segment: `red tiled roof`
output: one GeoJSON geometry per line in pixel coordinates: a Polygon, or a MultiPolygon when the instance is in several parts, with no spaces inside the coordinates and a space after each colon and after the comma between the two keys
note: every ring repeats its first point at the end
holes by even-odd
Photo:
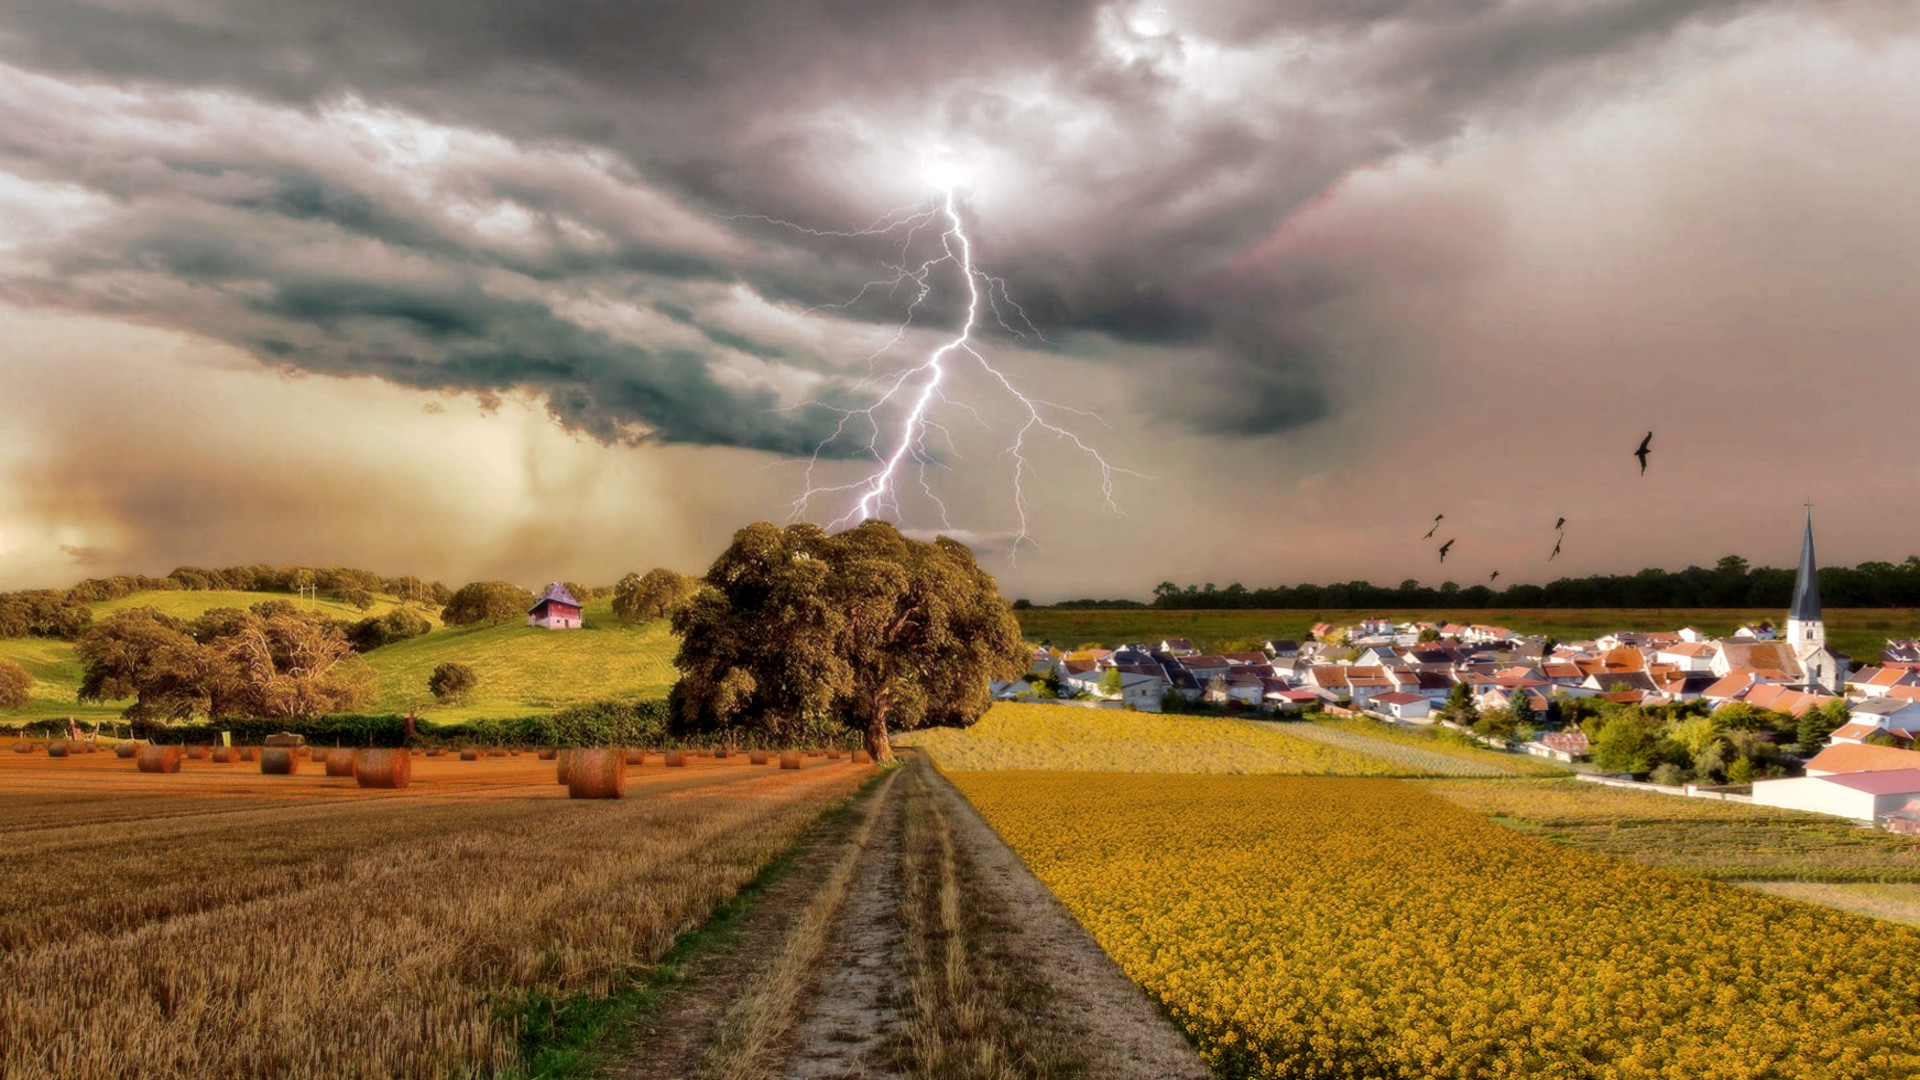
{"type": "Polygon", "coordinates": [[[1589,739],[1583,732],[1575,731],[1548,733],[1540,737],[1539,741],[1551,749],[1573,754],[1587,754],[1590,749],[1589,739]]]}
{"type": "Polygon", "coordinates": [[[1411,704],[1428,700],[1424,696],[1401,692],[1394,692],[1375,696],[1371,700],[1376,703],[1381,703],[1391,705],[1400,705],[1411,704]]]}
{"type": "Polygon", "coordinates": [[[1807,770],[1840,774],[1920,768],[1920,752],[1860,744],[1838,744],[1827,748],[1806,763],[1807,770]]]}
{"type": "Polygon", "coordinates": [[[1848,788],[1876,795],[1920,793],[1920,768],[1901,769],[1834,775],[1820,778],[1848,788]]]}

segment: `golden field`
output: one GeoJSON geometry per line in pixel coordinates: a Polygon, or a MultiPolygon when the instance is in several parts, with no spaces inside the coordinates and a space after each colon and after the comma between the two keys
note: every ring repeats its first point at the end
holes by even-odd
{"type": "Polygon", "coordinates": [[[1370,776],[1433,776],[1436,772],[1288,734],[1281,726],[1224,717],[1171,715],[1016,702],[998,702],[969,729],[929,728],[899,736],[893,741],[925,750],[944,770],[1034,769],[1117,772],[1330,774],[1370,776]]]}
{"type": "Polygon", "coordinates": [[[1920,1074],[1920,1041],[1913,1037],[1913,987],[1920,982],[1920,932],[1551,844],[1499,826],[1407,783],[1376,779],[957,772],[951,778],[1117,961],[1189,1034],[1218,1075],[1230,1077],[1375,1078],[1597,1077],[1612,1080],[1904,1080],[1920,1074]]]}
{"type": "Polygon", "coordinates": [[[178,775],[147,775],[107,753],[57,760],[0,748],[0,1076],[204,1078],[491,1075],[520,1062],[516,1008],[531,997],[606,993],[644,974],[682,931],[698,926],[821,813],[872,776],[872,767],[820,760],[795,773],[733,759],[692,758],[688,768],[663,769],[659,757],[631,772],[625,799],[574,802],[554,780],[555,763],[534,758],[416,758],[412,788],[363,792],[351,778],[328,778],[307,762],[296,777],[261,777],[257,763],[186,762],[178,775]]]}

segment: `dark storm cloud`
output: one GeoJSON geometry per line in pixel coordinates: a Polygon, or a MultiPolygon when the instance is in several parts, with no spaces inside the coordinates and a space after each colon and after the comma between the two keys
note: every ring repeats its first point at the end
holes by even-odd
{"type": "MultiPolygon", "coordinates": [[[[805,452],[825,429],[822,411],[776,406],[833,392],[799,378],[853,362],[725,323],[712,291],[694,301],[686,289],[740,283],[765,300],[815,306],[845,301],[893,245],[814,236],[710,215],[757,214],[839,228],[922,188],[912,156],[939,145],[992,164],[967,203],[996,269],[1041,329],[1093,331],[1127,343],[1185,345],[1201,362],[1195,377],[1234,388],[1231,409],[1199,409],[1152,370],[1141,377],[1151,410],[1213,433],[1267,435],[1328,414],[1327,367],[1347,358],[1340,331],[1373,286],[1364,275],[1267,265],[1220,269],[1356,165],[1506,125],[1524,128],[1661,76],[1681,43],[1776,0],[1643,0],[1542,5],[1460,0],[1139,5],[783,0],[599,4],[239,0],[111,5],[19,0],[0,12],[0,57],[22,69],[151,90],[165,99],[100,106],[103,113],[138,112],[140,124],[101,123],[75,141],[55,106],[7,125],[0,166],[113,194],[133,220],[84,232],[44,257],[46,276],[11,282],[11,296],[136,315],[242,343],[282,365],[445,390],[537,389],[564,423],[600,438],[654,438],[805,452]],[[303,148],[282,148],[246,114],[178,95],[204,89],[284,105],[309,118],[344,99],[511,141],[454,155],[433,192],[412,191],[409,162],[344,167],[314,131],[303,148]],[[641,304],[694,332],[686,342],[638,342],[580,322],[555,295],[528,297],[529,286],[585,300],[641,304]],[[448,201],[513,208],[505,224],[448,212],[448,201]],[[192,140],[153,134],[191,126],[192,140]]],[[[898,306],[874,301],[833,316],[875,323],[898,316],[898,306]]],[[[933,298],[928,324],[952,321],[953,301],[933,298]]]]}

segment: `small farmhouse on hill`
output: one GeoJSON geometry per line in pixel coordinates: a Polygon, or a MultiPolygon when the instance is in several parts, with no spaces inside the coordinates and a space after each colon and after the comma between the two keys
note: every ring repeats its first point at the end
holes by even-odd
{"type": "Polygon", "coordinates": [[[582,605],[566,588],[563,583],[555,582],[549,585],[544,593],[528,612],[527,621],[529,626],[550,629],[579,629],[582,625],[582,605]]]}

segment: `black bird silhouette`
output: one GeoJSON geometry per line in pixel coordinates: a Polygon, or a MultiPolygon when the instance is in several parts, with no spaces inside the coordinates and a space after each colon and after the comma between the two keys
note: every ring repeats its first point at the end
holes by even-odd
{"type": "Polygon", "coordinates": [[[1433,526],[1430,528],[1429,532],[1422,537],[1423,540],[1431,538],[1437,530],[1438,524],[1445,515],[1436,515],[1433,526]]]}
{"type": "Polygon", "coordinates": [[[1646,470],[1652,432],[1649,432],[1633,455],[1639,459],[1641,475],[1644,475],[1646,470]]]}
{"type": "Polygon", "coordinates": [[[1566,520],[1563,516],[1557,520],[1555,528],[1557,531],[1563,529],[1566,520]]]}
{"type": "Polygon", "coordinates": [[[1439,550],[1440,561],[1443,563],[1448,552],[1455,542],[1455,539],[1449,539],[1439,550]]]}
{"type": "Polygon", "coordinates": [[[1557,538],[1555,547],[1548,560],[1551,561],[1561,552],[1561,539],[1557,538]]]}
{"type": "Polygon", "coordinates": [[[1496,570],[1490,574],[1489,581],[1490,583],[1496,580],[1500,575],[1500,571],[1496,570]]]}

